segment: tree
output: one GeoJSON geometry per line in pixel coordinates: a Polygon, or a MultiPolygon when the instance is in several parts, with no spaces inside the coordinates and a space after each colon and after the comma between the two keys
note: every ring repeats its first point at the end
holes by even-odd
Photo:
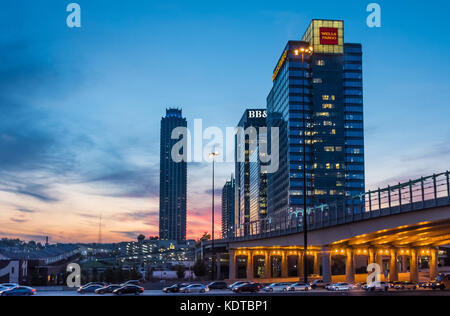
{"type": "Polygon", "coordinates": [[[180,279],[184,279],[185,275],[186,267],[183,265],[178,265],[177,267],[176,265],[176,270],[178,278],[180,279]]]}
{"type": "Polygon", "coordinates": [[[207,265],[205,261],[201,259],[198,259],[195,263],[193,267],[193,271],[196,276],[199,277],[203,277],[206,275],[207,269],[207,265]]]}
{"type": "Polygon", "coordinates": [[[145,240],[145,236],[141,234],[137,237],[138,242],[140,242],[140,243],[144,241],[145,240]]]}

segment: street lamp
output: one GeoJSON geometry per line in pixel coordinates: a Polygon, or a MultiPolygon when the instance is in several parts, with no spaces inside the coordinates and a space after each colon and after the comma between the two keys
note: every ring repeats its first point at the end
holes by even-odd
{"type": "Polygon", "coordinates": [[[215,258],[214,239],[215,223],[215,219],[214,215],[215,211],[214,212],[215,200],[215,157],[219,157],[220,153],[216,151],[214,151],[209,155],[211,159],[212,157],[212,224],[211,243],[212,259],[211,276],[211,280],[214,281],[215,277],[214,273],[215,269],[215,263],[216,265],[215,258]]]}
{"type": "Polygon", "coordinates": [[[298,50],[295,50],[294,53],[296,56],[301,55],[303,77],[302,88],[302,101],[303,130],[302,134],[303,148],[303,166],[304,180],[303,199],[304,203],[303,220],[304,244],[304,254],[303,258],[304,276],[304,282],[308,284],[308,272],[307,261],[308,239],[307,212],[307,192],[306,155],[306,121],[305,98],[305,79],[306,79],[304,67],[304,59],[305,55],[313,55],[313,47],[305,48],[303,47],[298,50]]]}

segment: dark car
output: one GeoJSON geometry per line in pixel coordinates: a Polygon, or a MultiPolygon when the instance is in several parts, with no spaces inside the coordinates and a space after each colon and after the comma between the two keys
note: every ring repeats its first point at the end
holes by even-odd
{"type": "Polygon", "coordinates": [[[120,285],[110,285],[108,286],[99,288],[96,290],[95,291],[96,294],[106,294],[113,293],[113,291],[117,289],[123,287],[120,285]]]}
{"type": "Polygon", "coordinates": [[[188,284],[184,283],[177,283],[179,284],[175,284],[169,287],[165,287],[163,290],[164,293],[179,293],[181,288],[184,288],[188,286],[188,284]]]}
{"type": "Polygon", "coordinates": [[[0,295],[3,296],[31,296],[36,294],[36,290],[32,288],[23,286],[16,286],[18,287],[13,287],[6,290],[0,292],[0,295]]]}
{"type": "Polygon", "coordinates": [[[96,285],[87,285],[80,288],[76,291],[80,294],[91,293],[95,293],[97,289],[104,288],[104,286],[98,284],[96,285]]]}
{"type": "Polygon", "coordinates": [[[143,285],[141,281],[139,280],[132,280],[128,281],[120,285],[123,286],[130,285],[141,286],[143,285]]]}
{"type": "Polygon", "coordinates": [[[86,287],[94,285],[99,285],[105,287],[109,285],[108,283],[102,282],[91,282],[89,283],[88,283],[82,286],[82,287],[86,287]]]}
{"type": "Polygon", "coordinates": [[[119,295],[130,294],[139,295],[143,293],[144,292],[144,288],[139,286],[133,285],[126,285],[124,286],[119,288],[113,291],[113,294],[119,295]]]}
{"type": "Polygon", "coordinates": [[[206,286],[210,289],[208,290],[224,290],[228,289],[228,287],[227,283],[223,282],[213,282],[206,286]]]}
{"type": "Polygon", "coordinates": [[[249,284],[245,284],[235,287],[233,290],[233,292],[238,293],[256,293],[260,291],[261,287],[261,285],[257,283],[247,283],[249,284]]]}

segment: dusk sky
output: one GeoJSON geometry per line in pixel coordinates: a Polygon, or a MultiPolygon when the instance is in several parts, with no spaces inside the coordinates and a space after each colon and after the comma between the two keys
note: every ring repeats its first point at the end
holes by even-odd
{"type": "MultiPolygon", "coordinates": [[[[195,119],[203,119],[204,128],[212,126],[223,128],[236,126],[245,109],[264,107],[272,84],[272,72],[287,40],[299,40],[313,18],[340,19],[345,20],[345,41],[363,44],[366,169],[366,190],[373,189],[419,177],[446,171],[450,166],[450,59],[450,37],[447,23],[450,6],[448,0],[422,1],[375,1],[382,7],[382,28],[368,28],[366,7],[371,1],[241,1],[131,1],[78,0],[82,10],[82,28],[69,29],[66,24],[68,0],[15,0],[2,3],[0,18],[0,221],[0,236],[40,241],[48,235],[52,242],[97,242],[99,217],[103,217],[103,242],[130,241],[141,233],[147,236],[158,235],[159,191],[159,153],[160,121],[167,107],[180,107],[191,125],[195,119]]],[[[188,164],[188,238],[196,239],[210,229],[211,164],[206,163],[188,164]]],[[[218,163],[217,168],[217,235],[220,229],[220,190],[234,169],[231,163],[218,163]]]]}

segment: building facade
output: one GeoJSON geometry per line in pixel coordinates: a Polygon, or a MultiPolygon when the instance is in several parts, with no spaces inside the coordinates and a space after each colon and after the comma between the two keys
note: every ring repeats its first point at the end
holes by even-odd
{"type": "MultiPolygon", "coordinates": [[[[304,176],[307,181],[307,207],[333,203],[348,197],[358,196],[364,193],[364,145],[363,112],[362,59],[362,48],[360,44],[344,44],[344,21],[313,20],[301,41],[289,41],[285,48],[273,74],[273,87],[267,99],[268,128],[278,127],[280,131],[280,167],[277,172],[268,175],[268,212],[270,217],[289,216],[302,213],[304,208],[304,176]],[[313,54],[305,54],[302,63],[301,49],[313,49],[313,54]],[[303,135],[306,140],[306,164],[303,157],[303,135]]],[[[357,210],[358,205],[353,205],[357,210]]]]}
{"type": "Polygon", "coordinates": [[[181,242],[186,241],[186,210],[187,188],[187,165],[186,161],[176,162],[172,159],[172,147],[182,139],[172,139],[172,133],[174,129],[181,127],[187,127],[187,121],[182,115],[182,110],[176,109],[167,109],[166,116],[162,118],[161,123],[160,165],[160,211],[159,232],[160,240],[165,240],[181,242]]]}
{"type": "Polygon", "coordinates": [[[222,238],[226,239],[234,236],[235,212],[235,200],[234,202],[235,196],[235,180],[233,175],[230,181],[227,181],[222,190],[222,238]]]}
{"type": "Polygon", "coordinates": [[[259,153],[262,133],[267,133],[267,111],[263,109],[248,109],[245,112],[238,125],[238,132],[235,139],[235,169],[236,177],[235,200],[235,234],[240,235],[251,234],[250,223],[264,218],[267,213],[267,205],[266,201],[267,197],[267,175],[261,172],[261,163],[259,153]]]}

